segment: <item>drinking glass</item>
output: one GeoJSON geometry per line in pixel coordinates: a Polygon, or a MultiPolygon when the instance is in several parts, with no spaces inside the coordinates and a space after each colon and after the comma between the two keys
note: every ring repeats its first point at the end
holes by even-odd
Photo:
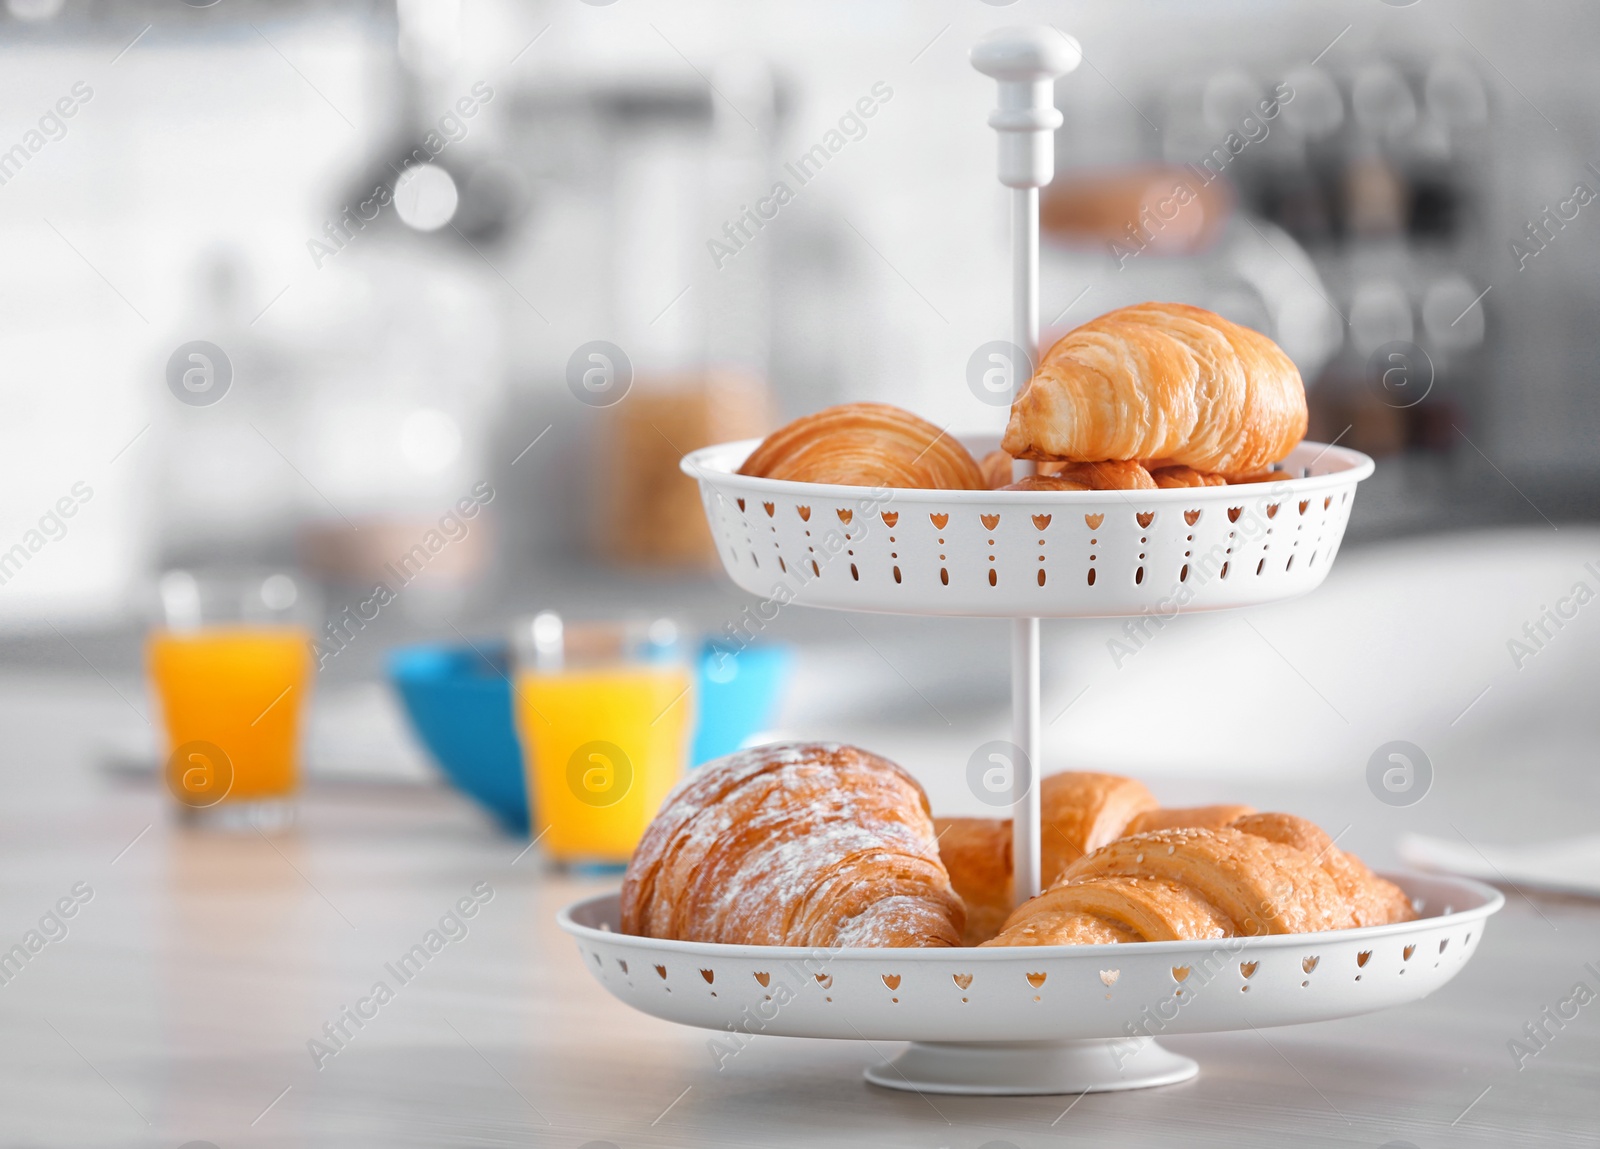
{"type": "Polygon", "coordinates": [[[519,657],[515,683],[515,713],[527,772],[535,834],[549,857],[563,864],[625,864],[666,795],[684,774],[694,715],[693,680],[671,620],[567,624],[551,611],[518,628],[514,645],[519,657]]]}
{"type": "Polygon", "coordinates": [[[285,574],[221,576],[169,570],[160,581],[165,624],[149,633],[146,652],[149,675],[163,714],[168,746],[163,770],[166,784],[184,818],[259,825],[284,822],[292,816],[292,798],[298,786],[298,743],[312,675],[311,630],[295,621],[305,612],[295,580],[285,574]]]}

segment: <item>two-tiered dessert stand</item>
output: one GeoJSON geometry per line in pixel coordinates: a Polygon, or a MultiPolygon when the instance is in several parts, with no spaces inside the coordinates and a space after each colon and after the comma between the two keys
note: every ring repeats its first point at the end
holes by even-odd
{"type": "MultiPolygon", "coordinates": [[[[1041,1094],[1123,1090],[1188,1080],[1199,1066],[1155,1042],[1158,1036],[1291,1024],[1348,1016],[1419,999],[1449,980],[1470,956],[1503,897],[1489,887],[1461,879],[1394,874],[1423,916],[1414,922],[1325,933],[1114,945],[963,949],[812,949],[681,942],[620,934],[617,894],[569,906],[559,917],[596,976],[616,997],[648,1014],[716,1031],[707,1044],[715,1059],[762,1034],[911,1041],[900,1057],[866,1070],[868,1080],[890,1088],[968,1094],[1041,1094]]],[[[756,440],[707,447],[684,458],[682,468],[697,480],[719,553],[735,584],[764,599],[845,610],[1013,619],[1011,783],[1016,896],[1033,896],[1040,884],[1039,618],[1161,615],[1268,603],[1310,591],[1321,584],[1339,549],[1357,483],[1373,471],[1372,461],[1356,451],[1304,442],[1281,464],[1281,482],[1149,491],[1044,492],[875,489],[743,477],[735,473],[756,440]]],[[[1054,80],[1080,62],[1077,44],[1053,30],[1007,30],[984,39],[972,50],[973,65],[999,82],[999,106],[989,119],[1000,135],[1000,179],[1013,190],[1014,344],[1032,357],[1038,344],[1038,189],[1053,177],[1054,80]]],[[[979,456],[997,443],[968,440],[979,456]]]]}

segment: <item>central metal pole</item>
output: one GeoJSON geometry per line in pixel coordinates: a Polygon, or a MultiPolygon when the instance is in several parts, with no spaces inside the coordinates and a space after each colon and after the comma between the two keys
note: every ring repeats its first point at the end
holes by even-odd
{"type": "MultiPolygon", "coordinates": [[[[1041,802],[1038,778],[1041,772],[1040,681],[1040,621],[1037,617],[1012,619],[1011,687],[1012,691],[1012,740],[1025,758],[1013,769],[1013,893],[1017,904],[1041,892],[1041,802]]],[[[1038,260],[1039,236],[1037,187],[1012,188],[1011,220],[1013,275],[1013,341],[1027,357],[1026,363],[1014,365],[1016,375],[1028,370],[1038,356],[1038,260]]],[[[1013,464],[1014,478],[1033,473],[1033,463],[1019,460],[1013,464]]]]}
{"type": "MultiPolygon", "coordinates": [[[[998,174],[1001,183],[1011,189],[1011,247],[1013,275],[1013,343],[1023,361],[1012,365],[1018,394],[1038,356],[1039,235],[1038,190],[1054,176],[1054,132],[1064,120],[1054,105],[1053,80],[1073,70],[1082,60],[1078,41],[1052,27],[999,29],[985,37],[970,52],[974,68],[998,81],[998,104],[988,119],[998,136],[998,174]]],[[[1012,738],[1019,760],[1013,764],[1013,892],[1017,903],[1038,894],[1041,880],[1041,801],[1037,781],[1042,765],[1040,725],[1040,627],[1038,618],[1018,618],[1012,622],[1012,738]]],[[[1013,464],[1014,478],[1027,477],[1034,465],[1019,460],[1013,464]]]]}

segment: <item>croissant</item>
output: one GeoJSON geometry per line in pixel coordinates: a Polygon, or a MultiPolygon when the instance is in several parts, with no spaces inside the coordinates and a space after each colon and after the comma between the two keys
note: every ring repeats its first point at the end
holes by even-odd
{"type": "Polygon", "coordinates": [[[1350,905],[1353,926],[1364,926],[1411,920],[1416,916],[1408,898],[1399,887],[1375,875],[1357,858],[1336,848],[1331,838],[1311,821],[1291,815],[1275,813],[1260,813],[1241,817],[1231,823],[1234,827],[1259,837],[1298,849],[1310,855],[1333,881],[1350,905]]]}
{"type": "Polygon", "coordinates": [[[1112,311],[1064,335],[1044,357],[1031,382],[1015,399],[1001,447],[1015,458],[1073,461],[1148,460],[1155,469],[1178,465],[1227,476],[1251,474],[1286,456],[1306,433],[1307,413],[1303,382],[1292,361],[1270,339],[1201,308],[1179,304],[1147,303],[1112,311]]]}
{"type": "Polygon", "coordinates": [[[1150,472],[1156,486],[1163,489],[1225,485],[1227,481],[1220,475],[1200,472],[1186,466],[1176,465],[1156,469],[1150,472]]]}
{"type": "Polygon", "coordinates": [[[1163,829],[1192,828],[1218,828],[1255,813],[1254,808],[1246,805],[1225,804],[1188,808],[1163,808],[1143,811],[1131,819],[1120,836],[1143,833],[1163,829]]]}
{"type": "Polygon", "coordinates": [[[1055,474],[1045,475],[1034,474],[999,488],[1000,490],[1029,492],[1050,491],[1084,491],[1094,489],[1087,483],[1055,474]]]}
{"type": "MultiPolygon", "coordinates": [[[[1052,885],[1069,865],[1125,834],[1175,827],[1215,827],[1254,812],[1250,806],[1231,805],[1172,809],[1160,809],[1154,796],[1137,780],[1111,774],[1088,772],[1059,772],[1041,780],[1041,875],[1044,886],[1052,885]]],[[[963,944],[976,945],[994,936],[1014,908],[1011,821],[992,818],[935,819],[940,853],[955,889],[965,902],[968,916],[963,944]]]]}
{"type": "Polygon", "coordinates": [[[1003,451],[997,449],[983,456],[979,461],[979,467],[987,489],[1006,489],[1012,482],[1014,460],[1003,451]]]}
{"type": "Polygon", "coordinates": [[[1012,884],[1013,866],[1011,823],[1000,819],[963,817],[934,819],[940,857],[947,869],[952,886],[965,905],[966,917],[961,945],[973,946],[996,936],[1013,910],[1012,884]]]}
{"type": "Polygon", "coordinates": [[[1228,483],[1233,485],[1283,481],[1294,477],[1286,472],[1274,470],[1263,470],[1253,473],[1233,476],[1227,479],[1228,483]]]}
{"type": "Polygon", "coordinates": [[[1098,936],[1092,918],[1139,941],[1194,940],[1231,936],[1314,932],[1413,919],[1416,914],[1398,887],[1372,874],[1356,859],[1341,853],[1318,827],[1289,814],[1248,815],[1220,828],[1158,830],[1121,838],[1068,868],[1053,887],[1018,908],[988,946],[1085,944],[1081,939],[1098,936]]]}
{"type": "Polygon", "coordinates": [[[1076,480],[1087,484],[1091,490],[1115,490],[1156,489],[1158,485],[1150,473],[1138,462],[1123,460],[1109,460],[1097,462],[1069,464],[1054,472],[1055,477],[1076,480]]]}
{"type": "MultiPolygon", "coordinates": [[[[1014,491],[1061,491],[1154,489],[1162,485],[1203,485],[1198,482],[1191,484],[1158,483],[1152,474],[1139,463],[1131,461],[1104,461],[1092,463],[1044,463],[1038,467],[1036,473],[1015,482],[1011,481],[1013,458],[1000,449],[983,456],[980,467],[990,488],[1014,491]]],[[[1213,476],[1215,483],[1220,485],[1224,481],[1221,476],[1213,476]]],[[[1188,468],[1168,468],[1168,472],[1188,468]]]]}
{"type": "Polygon", "coordinates": [[[794,421],[767,436],[746,459],[738,473],[742,475],[805,482],[877,487],[964,490],[990,489],[978,464],[960,442],[921,418],[899,408],[882,403],[851,403],[828,408],[794,421]]]}
{"type": "Polygon", "coordinates": [[[832,743],[787,743],[751,749],[700,767],[670,795],[645,833],[627,868],[621,893],[621,929],[627,933],[660,938],[740,944],[837,947],[951,946],[960,943],[966,914],[940,860],[926,796],[914,779],[896,764],[856,748],[832,743]]]}

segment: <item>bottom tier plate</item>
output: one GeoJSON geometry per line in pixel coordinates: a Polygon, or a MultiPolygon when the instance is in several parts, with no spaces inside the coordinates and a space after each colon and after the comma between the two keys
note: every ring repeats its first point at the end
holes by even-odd
{"type": "Polygon", "coordinates": [[[618,999],[658,1018],[719,1031],[707,1040],[712,1060],[733,1055],[755,1034],[916,1042],[899,1060],[867,1072],[876,1084],[929,1091],[1004,1094],[1124,1089],[1183,1080],[1195,1074],[1195,1063],[1170,1053],[1150,1039],[1166,1035],[1287,1025],[1356,1015],[1420,999],[1450,980],[1476,950],[1486,921],[1505,901],[1493,888],[1464,878],[1390,873],[1424,916],[1414,922],[1324,933],[1122,945],[957,949],[817,949],[682,942],[621,934],[617,894],[593,897],[562,910],[558,922],[576,941],[590,971],[618,999]]]}

